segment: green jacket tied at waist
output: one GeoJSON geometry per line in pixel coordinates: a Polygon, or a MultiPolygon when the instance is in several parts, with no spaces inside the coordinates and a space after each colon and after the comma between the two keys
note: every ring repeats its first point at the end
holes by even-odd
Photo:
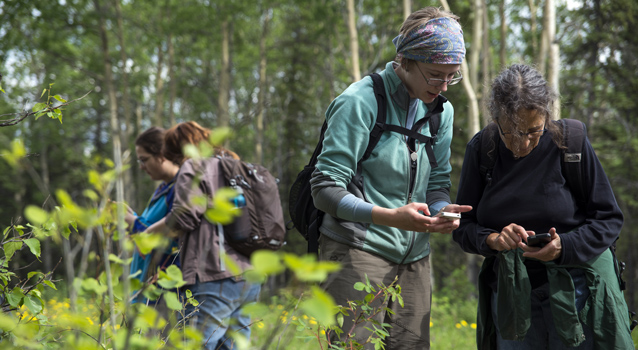
{"type": "MultiPolygon", "coordinates": [[[[615,272],[613,256],[609,249],[599,256],[583,264],[577,265],[558,265],[553,262],[546,262],[552,314],[557,332],[566,346],[577,346],[585,340],[580,320],[594,331],[594,349],[634,349],[630,331],[630,316],[615,272]],[[583,309],[578,313],[574,301],[575,290],[568,268],[579,268],[585,272],[590,295],[583,309]]],[[[521,249],[499,252],[497,311],[499,326],[503,339],[514,340],[522,340],[529,329],[531,310],[530,301],[531,288],[521,249]]],[[[479,301],[477,343],[479,349],[496,349],[496,330],[492,319],[490,286],[479,276],[480,297],[479,301]]],[[[492,256],[485,259],[480,276],[490,269],[496,257],[492,256]]]]}

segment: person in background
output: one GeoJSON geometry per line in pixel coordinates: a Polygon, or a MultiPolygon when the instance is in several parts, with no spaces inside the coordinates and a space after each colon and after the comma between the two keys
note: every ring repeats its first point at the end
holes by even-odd
{"type": "Polygon", "coordinates": [[[489,107],[493,124],[475,135],[467,146],[456,200],[472,205],[474,209],[462,217],[460,226],[452,235],[464,251],[485,256],[479,279],[479,316],[477,332],[478,349],[634,349],[629,328],[629,314],[620,288],[613,255],[610,248],[618,237],[623,223],[623,216],[617,204],[608,179],[588,139],[584,142],[581,159],[582,181],[585,185],[584,201],[578,201],[577,184],[569,183],[561,167],[562,151],[565,147],[562,129],[557,121],[552,121],[552,110],[558,96],[538,71],[527,65],[517,64],[507,68],[493,81],[489,107]],[[489,182],[480,172],[481,140],[485,137],[496,139],[486,151],[496,157],[489,182]],[[526,245],[535,235],[549,232],[551,239],[543,248],[526,245]]]}
{"type": "MultiPolygon", "coordinates": [[[[327,125],[323,146],[311,182],[315,206],[325,213],[320,230],[319,259],[339,262],[343,268],[323,282],[323,288],[333,296],[337,304],[345,306],[352,300],[363,300],[366,294],[353,288],[354,283],[369,279],[372,284],[390,285],[397,276],[405,308],[392,301],[385,306],[394,312],[379,312],[374,320],[390,325],[385,342],[385,349],[429,349],[429,331],[431,302],[430,251],[430,233],[450,234],[460,222],[436,216],[440,212],[465,212],[472,208],[450,203],[450,145],[452,140],[454,111],[450,102],[441,93],[462,80],[460,68],[465,55],[463,34],[457,15],[432,7],[426,7],[411,14],[402,25],[400,33],[393,41],[397,51],[396,61],[388,63],[380,74],[387,94],[387,123],[413,130],[426,136],[432,136],[427,122],[434,114],[440,118],[440,128],[429,155],[426,144],[399,133],[385,131],[369,158],[361,164],[364,181],[362,191],[367,199],[359,198],[347,189],[358,169],[357,164],[367,147],[370,133],[376,121],[377,105],[371,77],[367,77],[351,85],[331,103],[326,113],[327,125]],[[439,166],[430,166],[435,161],[439,166]]],[[[368,342],[370,324],[361,324],[354,329],[356,342],[374,349],[374,344],[368,342]]],[[[353,315],[344,316],[344,336],[353,326],[353,315]]],[[[330,339],[345,341],[345,337],[332,333],[330,339]]]]}
{"type": "Polygon", "coordinates": [[[183,152],[183,147],[189,144],[197,145],[208,140],[211,131],[194,122],[184,122],[174,126],[166,132],[163,151],[164,157],[182,166],[175,182],[175,195],[172,209],[165,218],[147,229],[148,232],[177,232],[180,250],[179,256],[183,277],[187,284],[180,291],[190,290],[194,299],[200,303],[198,307],[188,304],[184,313],[195,326],[203,332],[205,349],[230,349],[234,347],[233,334],[238,334],[250,338],[250,317],[240,312],[241,305],[257,301],[260,290],[260,284],[251,284],[225,267],[223,255],[233,260],[243,272],[251,267],[249,258],[234,250],[225,240],[221,226],[205,219],[204,213],[207,208],[193,203],[193,199],[203,195],[212,198],[218,189],[225,186],[218,156],[227,156],[239,159],[236,153],[220,147],[216,147],[215,156],[200,160],[188,159],[183,152]]]}
{"type": "MultiPolygon", "coordinates": [[[[137,215],[128,205],[125,220],[129,227],[130,235],[145,231],[147,227],[163,218],[171,210],[174,193],[174,183],[175,177],[179,170],[179,165],[162,157],[165,130],[158,127],[151,127],[137,137],[135,143],[135,149],[139,166],[153,181],[161,181],[141,215],[137,215]]],[[[138,249],[134,250],[130,269],[130,273],[142,283],[150,282],[155,274],[155,267],[165,268],[176,261],[176,254],[173,250],[176,246],[176,241],[166,249],[160,252],[156,251],[146,255],[141,255],[138,249]]],[[[133,297],[133,302],[150,303],[139,293],[133,297]]]]}

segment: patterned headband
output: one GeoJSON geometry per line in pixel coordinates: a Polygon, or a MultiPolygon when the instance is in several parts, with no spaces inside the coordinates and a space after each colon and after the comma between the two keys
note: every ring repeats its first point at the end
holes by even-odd
{"type": "Polygon", "coordinates": [[[445,64],[461,64],[465,56],[466,51],[464,43],[463,32],[459,23],[454,19],[447,17],[440,17],[431,20],[407,33],[405,36],[400,35],[392,40],[397,49],[397,59],[402,57],[426,63],[445,64]]]}

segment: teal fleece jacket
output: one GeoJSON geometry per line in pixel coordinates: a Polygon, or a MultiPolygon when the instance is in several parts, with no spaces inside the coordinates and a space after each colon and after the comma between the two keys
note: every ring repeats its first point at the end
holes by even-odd
{"type": "MultiPolygon", "coordinates": [[[[420,260],[429,254],[429,234],[402,230],[396,228],[373,224],[370,217],[369,222],[351,222],[337,215],[337,208],[342,198],[349,194],[359,192],[348,186],[356,172],[357,163],[367,148],[370,133],[376,121],[377,104],[373,89],[372,79],[368,76],[350,86],[332,102],[326,112],[327,128],[323,145],[311,183],[315,206],[326,213],[320,228],[320,233],[334,240],[380,256],[395,263],[409,263],[420,260]]],[[[443,96],[439,96],[429,112],[425,103],[419,101],[414,123],[436,112],[440,112],[440,126],[433,149],[438,166],[432,169],[424,146],[417,141],[416,179],[410,200],[410,153],[402,134],[386,131],[368,159],[362,163],[363,193],[369,203],[386,208],[396,208],[406,205],[411,201],[432,204],[443,201],[450,203],[449,195],[451,166],[449,161],[453,127],[453,107],[443,96]]],[[[388,102],[386,123],[405,127],[410,101],[408,92],[394,70],[394,63],[390,62],[380,74],[384,82],[388,102]]],[[[429,124],[425,123],[419,132],[430,137],[429,124]]]]}

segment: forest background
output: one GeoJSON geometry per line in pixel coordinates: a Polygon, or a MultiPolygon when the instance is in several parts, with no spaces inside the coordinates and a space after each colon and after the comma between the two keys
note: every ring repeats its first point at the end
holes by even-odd
{"type": "MultiPolygon", "coordinates": [[[[407,14],[424,6],[445,6],[461,17],[468,53],[463,69],[463,84],[451,87],[446,94],[456,108],[452,153],[454,198],[466,143],[489,119],[484,106],[490,82],[504,66],[514,63],[534,64],[561,94],[560,118],[576,118],[587,124],[589,136],[611,182],[626,219],[618,245],[618,257],[627,264],[625,296],[631,310],[638,309],[637,227],[638,209],[638,75],[638,37],[633,33],[638,21],[638,3],[633,0],[460,0],[440,1],[326,0],[182,1],[114,0],[0,1],[0,108],[0,150],[8,149],[13,140],[23,140],[31,170],[0,161],[0,231],[13,224],[22,223],[26,205],[38,205],[50,210],[49,195],[59,188],[67,191],[79,204],[86,200],[82,190],[90,187],[88,170],[107,170],[103,159],[113,159],[114,152],[124,156],[124,198],[137,212],[142,210],[156,185],[136,165],[133,141],[138,133],[153,125],[168,127],[178,122],[192,120],[210,128],[228,126],[235,132],[227,145],[248,161],[265,164],[278,179],[285,212],[289,186],[314,150],[327,105],[350,84],[369,73],[382,70],[387,62],[394,59],[395,49],[391,42],[407,14]],[[42,89],[49,88],[66,101],[89,95],[64,107],[62,124],[50,119],[22,118],[42,99],[42,89]]],[[[463,253],[448,235],[433,235],[432,240],[434,291],[462,299],[473,296],[480,258],[463,253]]],[[[75,262],[68,249],[76,244],[72,235],[69,242],[42,241],[42,258],[36,261],[24,248],[11,262],[19,273],[54,270],[61,279],[75,262]],[[67,261],[57,265],[63,255],[67,261]]],[[[285,250],[299,254],[305,253],[305,240],[293,230],[289,232],[285,250]]],[[[286,285],[287,277],[284,273],[273,284],[286,285]]],[[[87,269],[97,276],[100,267],[94,263],[87,269]]]]}

